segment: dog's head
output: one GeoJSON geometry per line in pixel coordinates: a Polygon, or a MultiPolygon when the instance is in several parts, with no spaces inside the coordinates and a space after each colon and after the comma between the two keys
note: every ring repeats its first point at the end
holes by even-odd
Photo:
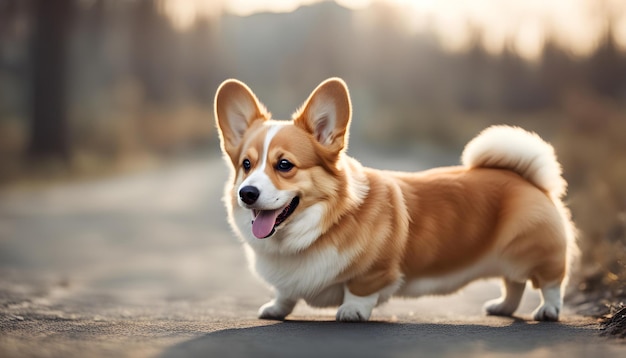
{"type": "Polygon", "coordinates": [[[341,193],[341,168],[337,165],[347,145],[347,134],[351,116],[351,106],[347,87],[341,79],[331,78],[320,84],[311,94],[300,110],[295,113],[292,121],[275,121],[246,85],[236,80],[226,80],[218,89],[215,101],[215,113],[222,149],[233,168],[232,188],[228,189],[227,202],[235,215],[235,223],[244,236],[255,240],[250,234],[259,239],[275,236],[281,237],[296,236],[310,244],[320,233],[326,207],[333,197],[341,193]]]}

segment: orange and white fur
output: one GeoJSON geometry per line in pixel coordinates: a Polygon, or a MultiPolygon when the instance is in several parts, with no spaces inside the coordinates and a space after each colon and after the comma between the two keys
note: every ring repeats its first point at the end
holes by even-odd
{"type": "Polygon", "coordinates": [[[374,307],[393,296],[412,297],[453,293],[475,279],[498,277],[503,279],[503,297],[485,303],[486,314],[509,316],[516,311],[528,280],[541,291],[542,301],[534,313],[534,320],[558,320],[574,231],[568,212],[561,200],[566,188],[553,148],[536,135],[515,127],[495,126],[484,130],[465,147],[461,165],[412,173],[377,170],[365,167],[345,153],[351,116],[351,104],[347,87],[341,79],[332,78],[320,83],[291,121],[274,121],[246,84],[228,79],[218,89],[215,101],[215,113],[223,152],[232,169],[226,188],[225,202],[232,227],[244,241],[251,267],[275,289],[276,298],[259,308],[259,318],[283,320],[301,298],[314,307],[339,306],[335,319],[342,321],[367,321],[374,307]]]}

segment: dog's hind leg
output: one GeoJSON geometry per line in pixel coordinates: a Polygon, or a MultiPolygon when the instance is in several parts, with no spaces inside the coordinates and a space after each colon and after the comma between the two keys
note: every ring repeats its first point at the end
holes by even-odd
{"type": "Polygon", "coordinates": [[[510,316],[515,312],[519,305],[525,288],[526,283],[513,281],[504,277],[502,287],[502,297],[486,302],[484,308],[486,314],[500,316],[510,316]]]}
{"type": "Polygon", "coordinates": [[[531,281],[534,287],[540,289],[542,301],[540,306],[533,312],[533,319],[540,321],[558,321],[560,312],[563,302],[562,292],[561,289],[566,276],[566,261],[564,253],[561,257],[557,257],[546,261],[541,266],[537,267],[531,275],[531,281]]]}
{"type": "Polygon", "coordinates": [[[562,305],[561,285],[560,282],[555,284],[545,286],[541,288],[542,303],[533,313],[534,320],[541,321],[558,321],[560,312],[562,305]]]}
{"type": "Polygon", "coordinates": [[[565,278],[565,259],[561,259],[548,262],[536,270],[531,279],[534,287],[540,289],[542,301],[540,306],[533,312],[533,319],[540,321],[558,321],[560,312],[563,302],[561,287],[565,278]]]}

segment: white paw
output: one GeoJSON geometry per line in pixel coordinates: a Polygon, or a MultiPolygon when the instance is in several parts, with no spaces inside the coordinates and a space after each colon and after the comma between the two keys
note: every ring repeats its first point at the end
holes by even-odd
{"type": "Polygon", "coordinates": [[[287,315],[291,313],[291,309],[288,308],[283,305],[278,304],[274,299],[260,307],[258,314],[260,319],[279,320],[284,320],[287,315]]]}
{"type": "Polygon", "coordinates": [[[560,308],[554,305],[546,303],[534,311],[533,316],[534,320],[541,321],[558,321],[559,317],[560,308]]]}
{"type": "Polygon", "coordinates": [[[364,322],[368,320],[371,314],[371,309],[368,309],[362,305],[350,302],[351,303],[345,303],[339,307],[336,317],[336,320],[342,322],[364,322]]]}
{"type": "Polygon", "coordinates": [[[501,298],[492,300],[486,302],[483,308],[487,315],[502,316],[512,316],[516,308],[517,307],[512,307],[506,303],[504,299],[501,298]]]}

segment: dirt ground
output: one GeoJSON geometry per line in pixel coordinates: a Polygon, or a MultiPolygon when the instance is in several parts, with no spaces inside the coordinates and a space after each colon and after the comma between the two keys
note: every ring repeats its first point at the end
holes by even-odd
{"type": "Polygon", "coordinates": [[[539,302],[538,295],[529,288],[516,318],[485,317],[480,310],[483,302],[499,295],[498,283],[490,281],[477,283],[452,296],[393,301],[375,310],[372,322],[364,324],[342,324],[334,322],[334,309],[317,310],[300,304],[286,323],[256,320],[256,309],[271,298],[271,292],[250,273],[241,248],[228,227],[220,198],[228,170],[219,158],[190,161],[147,172],[94,181],[63,184],[45,188],[10,190],[0,194],[0,357],[82,357],[86,356],[153,357],[238,357],[245,356],[266,357],[321,356],[364,357],[432,355],[441,356],[508,356],[520,354],[537,357],[559,356],[626,356],[626,344],[601,336],[597,320],[577,315],[569,307],[560,323],[537,323],[530,320],[530,312],[539,302]]]}

